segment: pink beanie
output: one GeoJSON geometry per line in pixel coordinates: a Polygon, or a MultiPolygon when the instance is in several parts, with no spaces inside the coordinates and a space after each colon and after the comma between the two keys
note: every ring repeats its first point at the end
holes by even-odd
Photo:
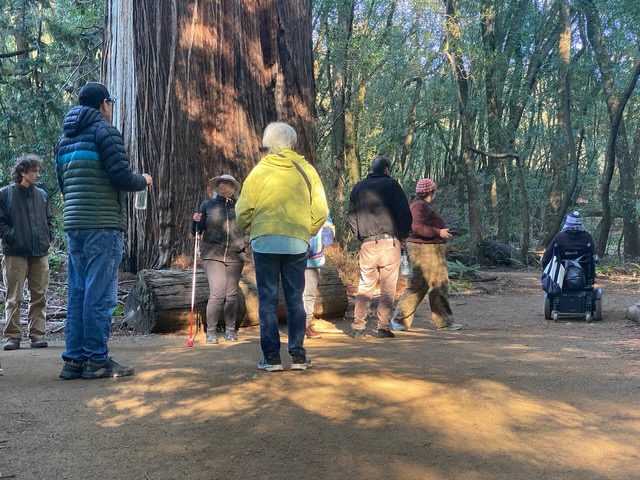
{"type": "Polygon", "coordinates": [[[422,178],[417,181],[416,188],[415,190],[416,194],[425,194],[431,192],[435,190],[437,186],[435,182],[429,178],[422,178]]]}

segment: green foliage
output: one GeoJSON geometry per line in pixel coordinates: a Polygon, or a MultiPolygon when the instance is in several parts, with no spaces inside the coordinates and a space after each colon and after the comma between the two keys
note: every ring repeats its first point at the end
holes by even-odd
{"type": "MultiPolygon", "coordinates": [[[[75,103],[75,91],[88,80],[98,80],[100,71],[100,48],[102,43],[104,2],[89,2],[74,0],[59,0],[55,2],[21,1],[0,0],[0,184],[5,185],[11,181],[10,170],[17,157],[27,153],[34,153],[43,157],[44,167],[40,181],[52,200],[54,213],[60,217],[60,201],[53,157],[54,149],[61,132],[62,121],[69,107],[75,103]]],[[[56,223],[56,246],[64,245],[58,221],[56,223]]]]}
{"type": "Polygon", "coordinates": [[[448,269],[450,278],[454,278],[460,280],[466,279],[471,280],[479,277],[480,266],[479,264],[475,264],[468,266],[457,260],[455,261],[447,261],[447,269],[448,269]]]}
{"type": "Polygon", "coordinates": [[[635,262],[627,261],[619,257],[612,256],[600,261],[596,266],[596,274],[608,276],[616,275],[620,275],[636,277],[640,277],[640,264],[635,262]]]}

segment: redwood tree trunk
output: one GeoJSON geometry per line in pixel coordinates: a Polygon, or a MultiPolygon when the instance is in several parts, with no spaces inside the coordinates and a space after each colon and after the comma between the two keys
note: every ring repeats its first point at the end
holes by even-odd
{"type": "Polygon", "coordinates": [[[147,211],[133,211],[131,205],[125,267],[134,271],[144,268],[163,268],[187,264],[193,250],[189,230],[192,214],[206,196],[208,179],[223,173],[232,174],[242,182],[258,159],[262,133],[269,121],[281,120],[290,123],[298,133],[298,151],[314,164],[315,156],[315,90],[312,63],[310,0],[292,2],[276,0],[106,0],[106,34],[103,69],[106,85],[120,96],[114,112],[114,124],[122,131],[134,170],[151,173],[154,179],[147,211]]]}

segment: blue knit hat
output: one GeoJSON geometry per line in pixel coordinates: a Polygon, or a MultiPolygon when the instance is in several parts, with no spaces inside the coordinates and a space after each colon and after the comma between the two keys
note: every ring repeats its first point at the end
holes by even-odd
{"type": "Polygon", "coordinates": [[[581,226],[583,222],[582,223],[582,218],[578,211],[574,211],[567,216],[565,223],[565,227],[569,228],[572,227],[581,226]]]}

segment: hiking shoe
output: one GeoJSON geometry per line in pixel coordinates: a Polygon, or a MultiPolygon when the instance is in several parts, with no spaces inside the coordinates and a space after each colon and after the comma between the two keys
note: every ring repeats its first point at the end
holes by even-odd
{"type": "Polygon", "coordinates": [[[81,377],[83,373],[83,367],[85,362],[81,361],[74,361],[66,361],[58,377],[64,380],[70,380],[77,379],[81,377]]]}
{"type": "Polygon", "coordinates": [[[366,337],[367,336],[364,330],[363,329],[361,330],[353,330],[350,334],[351,337],[355,339],[362,339],[366,337]]]}
{"type": "Polygon", "coordinates": [[[4,345],[3,350],[8,351],[10,351],[20,349],[20,339],[10,338],[5,341],[4,345]]]}
{"type": "Polygon", "coordinates": [[[265,371],[269,372],[282,371],[284,370],[281,360],[279,356],[274,356],[267,358],[262,358],[258,363],[258,368],[265,371]]]}
{"type": "Polygon", "coordinates": [[[444,327],[438,328],[438,330],[445,331],[451,331],[460,330],[463,326],[463,325],[455,323],[453,323],[444,327]]]}
{"type": "Polygon", "coordinates": [[[35,335],[31,337],[30,347],[33,348],[44,348],[48,347],[48,343],[44,336],[39,336],[35,335]]]}
{"type": "Polygon", "coordinates": [[[134,374],[134,368],[130,366],[124,366],[117,363],[112,359],[110,358],[104,362],[93,362],[89,360],[85,361],[83,368],[82,378],[87,379],[107,378],[129,376],[134,374]]]}
{"type": "Polygon", "coordinates": [[[380,338],[394,338],[395,336],[395,334],[389,330],[385,329],[378,329],[377,332],[377,337],[380,338]]]}
{"type": "Polygon", "coordinates": [[[238,336],[236,332],[232,330],[230,330],[225,333],[224,337],[226,342],[234,342],[238,341],[238,336]]]}
{"type": "Polygon", "coordinates": [[[395,321],[396,320],[391,320],[390,325],[390,330],[397,331],[402,331],[407,330],[405,326],[404,325],[400,323],[395,321]]]}
{"type": "Polygon", "coordinates": [[[322,338],[322,335],[316,331],[312,325],[308,325],[305,330],[305,334],[307,338],[318,339],[318,338],[322,338]]]}
{"type": "Polygon", "coordinates": [[[215,333],[207,333],[206,338],[206,343],[209,344],[216,344],[218,343],[218,339],[215,333]]]}
{"type": "Polygon", "coordinates": [[[293,354],[292,359],[291,370],[305,370],[312,367],[312,363],[310,359],[307,358],[305,354],[293,354]]]}

